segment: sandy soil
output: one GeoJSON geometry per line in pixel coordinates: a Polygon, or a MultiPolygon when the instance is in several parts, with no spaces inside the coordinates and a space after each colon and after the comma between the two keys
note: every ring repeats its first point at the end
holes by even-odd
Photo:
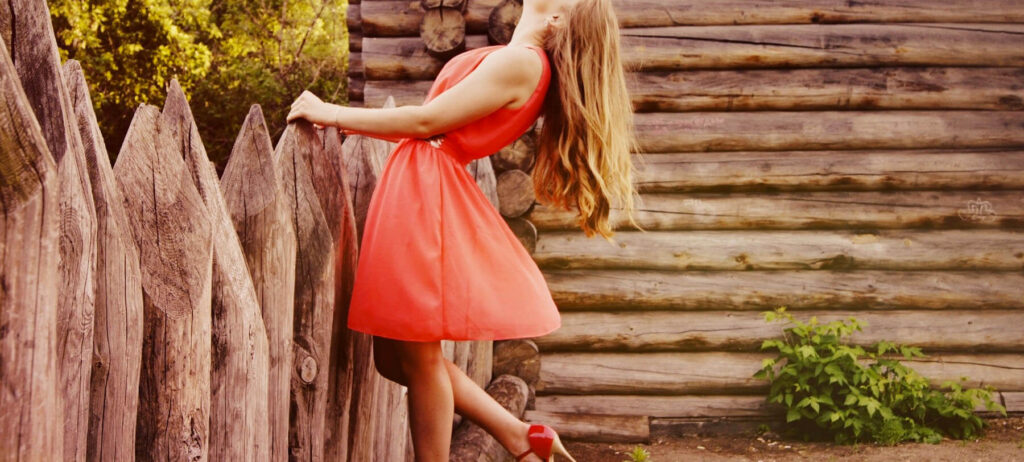
{"type": "MultiPolygon", "coordinates": [[[[778,461],[801,460],[827,461],[963,461],[1024,462],[1024,417],[987,419],[989,424],[983,437],[974,441],[944,440],[938,444],[907,443],[895,446],[883,446],[868,444],[846,446],[824,443],[810,443],[782,438],[770,432],[759,436],[753,434],[726,436],[694,436],[652,441],[651,444],[642,445],[650,454],[649,462],[716,461],[778,461]]],[[[578,462],[630,462],[629,453],[636,444],[608,444],[565,441],[566,447],[578,462]]]]}

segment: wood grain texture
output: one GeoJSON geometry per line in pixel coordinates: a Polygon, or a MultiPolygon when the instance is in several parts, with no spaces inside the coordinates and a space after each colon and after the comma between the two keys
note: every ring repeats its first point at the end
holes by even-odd
{"type": "Polygon", "coordinates": [[[260,105],[252,105],[236,140],[221,180],[221,188],[244,254],[247,268],[252,279],[267,334],[269,363],[268,376],[268,407],[270,460],[283,461],[288,459],[288,431],[292,361],[293,314],[296,272],[296,238],[285,195],[273,158],[273,147],[260,105]]]}
{"type": "MultiPolygon", "coordinates": [[[[629,72],[625,76],[635,112],[754,111],[768,110],[901,109],[951,109],[1020,110],[1024,104],[1024,89],[1020,84],[1024,71],[1019,68],[984,67],[870,67],[864,68],[736,69],[629,72]]],[[[378,106],[390,94],[401,104],[421,105],[433,80],[372,80],[361,84],[360,95],[369,105],[378,106]]]]}
{"type": "Polygon", "coordinates": [[[533,410],[526,410],[524,421],[543,424],[551,426],[558,432],[560,439],[569,440],[584,440],[588,442],[621,443],[628,442],[648,442],[650,438],[650,428],[647,416],[571,413],[573,414],[533,410]]]}
{"type": "MultiPolygon", "coordinates": [[[[709,311],[665,311],[563,312],[563,327],[550,334],[534,339],[543,352],[564,351],[759,351],[763,340],[781,338],[781,324],[766,323],[759,312],[713,310],[709,311]]],[[[814,310],[796,314],[800,320],[815,317],[820,323],[856,318],[865,324],[863,331],[853,333],[845,339],[854,344],[867,346],[883,340],[918,346],[928,352],[945,351],[998,352],[1011,353],[1024,351],[1024,337],[1006,335],[1006,326],[1024,324],[1024,310],[946,310],[938,317],[934,311],[918,310],[858,311],[840,310],[814,310]]]]}
{"type": "Polygon", "coordinates": [[[810,151],[741,151],[709,153],[671,153],[634,156],[636,187],[642,192],[738,192],[914,190],[1019,189],[1024,188],[1024,151],[995,148],[981,149],[842,150],[810,151]]]}
{"type": "Polygon", "coordinates": [[[212,347],[210,440],[210,457],[214,460],[243,460],[264,461],[270,458],[268,403],[268,342],[259,302],[234,225],[221,191],[217,173],[207,155],[186,98],[176,79],[171,79],[162,115],[171,123],[162,128],[172,130],[176,155],[183,158],[193,183],[203,200],[206,213],[211,222],[213,247],[212,278],[212,347]]]}
{"type": "MultiPolygon", "coordinates": [[[[1018,3],[1004,0],[985,0],[951,4],[935,0],[890,2],[882,4],[832,0],[827,2],[802,0],[784,1],[734,0],[709,3],[696,0],[616,0],[612,2],[621,28],[712,25],[789,24],[822,24],[856,22],[912,22],[983,23],[1024,22],[1024,9],[1018,3]]],[[[424,9],[418,1],[371,1],[363,4],[360,14],[360,26],[375,36],[414,36],[424,9]]],[[[485,33],[488,15],[501,0],[468,0],[465,14],[468,32],[485,33]]]]}
{"type": "Polygon", "coordinates": [[[621,35],[624,63],[629,69],[662,70],[836,67],[891,66],[1020,66],[1024,61],[1024,50],[1015,45],[1024,29],[1022,24],[905,23],[901,24],[803,24],[690,26],[623,29],[621,35]]]}
{"type": "MultiPolygon", "coordinates": [[[[1024,52],[1015,42],[1024,29],[1022,24],[992,24],[910,23],[904,24],[802,24],[695,26],[622,29],[621,36],[623,64],[628,71],[674,71],[708,69],[755,69],[778,68],[948,66],[1017,67],[1024,65],[1024,52]]],[[[363,38],[362,51],[366,78],[373,80],[432,80],[444,62],[429,55],[418,37],[375,37],[367,35],[363,38]]],[[[486,35],[471,34],[466,36],[466,49],[472,49],[491,45],[486,35]]]]}
{"type": "Polygon", "coordinates": [[[1024,268],[1024,233],[1019,230],[982,229],[886,230],[863,232],[855,230],[702,230],[654,232],[622,231],[615,234],[616,245],[597,239],[587,239],[577,231],[545,232],[539,239],[533,257],[540,267],[554,269],[649,269],[683,271],[690,270],[900,270],[953,270],[1018,271],[1024,268]]]}
{"type": "Polygon", "coordinates": [[[497,190],[500,206],[499,210],[504,217],[509,218],[518,217],[528,212],[533,206],[536,200],[535,196],[533,180],[530,175],[521,170],[505,170],[497,179],[497,190]]]}
{"type": "Polygon", "coordinates": [[[331,228],[315,189],[309,160],[320,147],[321,142],[309,122],[299,121],[288,126],[275,148],[275,163],[279,172],[296,235],[297,245],[293,346],[291,421],[289,433],[289,452],[292,460],[323,461],[324,452],[330,345],[335,302],[334,245],[331,228]]]}
{"type": "Polygon", "coordinates": [[[0,273],[0,332],[0,355],[3,359],[0,377],[4,390],[0,395],[0,447],[4,448],[5,457],[15,460],[60,460],[63,456],[63,414],[57,355],[57,321],[59,237],[59,216],[57,166],[50,153],[44,136],[22,87],[5,43],[9,36],[5,34],[0,42],[0,131],[0,200],[3,219],[0,223],[0,273]]]}
{"type": "Polygon", "coordinates": [[[881,149],[1018,148],[1024,143],[1024,111],[955,111],[922,110],[918,111],[793,111],[648,113],[636,114],[635,121],[641,152],[652,153],[705,151],[756,151],[881,149]]]}
{"type": "Polygon", "coordinates": [[[58,48],[46,2],[38,0],[11,0],[3,11],[3,23],[10,25],[9,48],[13,63],[57,167],[59,188],[60,226],[57,302],[57,356],[63,418],[64,460],[81,462],[86,459],[94,327],[97,227],[96,212],[84,149],[68,88],[64,80],[58,48]]]}
{"type": "Polygon", "coordinates": [[[794,309],[865,309],[980,310],[1021,309],[1023,301],[1018,289],[1024,282],[1024,274],[1016,272],[950,271],[782,271],[689,271],[685,272],[638,270],[548,270],[543,273],[560,310],[682,310],[705,309],[764,310],[784,305],[794,309]]]}
{"type": "MultiPolygon", "coordinates": [[[[659,395],[688,394],[744,394],[765,393],[769,387],[767,381],[753,378],[752,374],[761,368],[761,359],[775,356],[766,353],[689,352],[648,352],[644,353],[554,353],[545,355],[542,362],[541,380],[537,387],[538,401],[545,394],[651,394],[659,395]]],[[[932,386],[940,386],[944,380],[959,381],[960,375],[970,378],[962,384],[971,387],[991,385],[998,391],[1024,391],[1024,358],[1019,354],[943,354],[920,359],[902,359],[903,363],[929,379],[932,386]]]]}
{"type": "Polygon", "coordinates": [[[123,197],[117,186],[107,150],[102,137],[82,69],[77,61],[69,60],[63,66],[64,78],[68,85],[83,145],[97,218],[97,237],[94,332],[90,388],[87,460],[126,460],[134,457],[143,331],[143,299],[139,251],[133,238],[123,197]]]}
{"type": "Polygon", "coordinates": [[[424,43],[429,54],[438,59],[445,61],[451,58],[465,50],[466,42],[465,19],[459,10],[447,7],[430,8],[425,12],[419,30],[421,39],[424,43]]]}
{"type": "MultiPolygon", "coordinates": [[[[394,149],[396,144],[386,140],[360,135],[352,135],[347,137],[342,144],[343,153],[342,158],[343,166],[346,173],[360,242],[363,235],[363,230],[373,192],[389,155],[394,149]]],[[[380,107],[395,107],[395,101],[389,97],[380,107]]]]}
{"type": "MultiPolygon", "coordinates": [[[[640,227],[647,231],[741,229],[781,230],[810,229],[852,229],[863,231],[878,229],[968,229],[1019,228],[1024,224],[1024,209],[1018,190],[992,191],[927,190],[923,191],[862,192],[817,192],[762,194],[723,194],[705,193],[681,194],[641,194],[634,215],[640,227]]],[[[542,232],[576,230],[575,213],[539,204],[526,217],[542,232]]],[[[622,231],[633,230],[619,208],[612,208],[609,220],[613,227],[622,231]]]]}
{"type": "Polygon", "coordinates": [[[208,460],[210,452],[211,366],[211,287],[214,227],[202,198],[195,187],[176,143],[171,120],[152,105],[141,105],[136,111],[114,167],[115,177],[124,200],[134,240],[140,252],[144,306],[144,328],[135,457],[139,459],[175,459],[208,460]]]}

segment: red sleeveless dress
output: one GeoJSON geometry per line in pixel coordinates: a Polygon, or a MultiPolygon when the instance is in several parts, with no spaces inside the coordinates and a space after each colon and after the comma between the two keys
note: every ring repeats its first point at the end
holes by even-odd
{"type": "MultiPolygon", "coordinates": [[[[522,135],[538,117],[551,78],[547,54],[540,48],[529,46],[540,54],[544,70],[539,84],[525,105],[515,109],[504,108],[444,134],[441,142],[414,138],[402,139],[389,156],[370,202],[361,244],[347,324],[351,329],[379,336],[411,341],[504,339],[538,337],[558,329],[562,321],[545,280],[535,262],[465,168],[470,161],[493,154],[522,135]]],[[[497,45],[468,50],[447,61],[426,96],[427,102],[468,75],[488,53],[506,45],[497,45]]]]}

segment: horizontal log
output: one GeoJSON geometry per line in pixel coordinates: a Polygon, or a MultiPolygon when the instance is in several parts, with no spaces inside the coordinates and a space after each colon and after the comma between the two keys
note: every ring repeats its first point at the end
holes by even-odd
{"type": "MultiPolygon", "coordinates": [[[[424,12],[421,2],[409,0],[397,1],[374,1],[363,4],[361,8],[362,21],[361,25],[367,36],[380,37],[417,36],[424,12]]],[[[499,4],[502,0],[467,0],[468,4],[464,13],[467,33],[478,34],[486,34],[488,18],[493,8],[499,4]]]]}
{"type": "Polygon", "coordinates": [[[919,111],[767,111],[745,112],[643,113],[634,116],[642,153],[656,153],[698,151],[755,151],[854,149],[894,149],[1018,147],[1024,144],[1024,111],[956,111],[923,110],[919,111]]]}
{"type": "Polygon", "coordinates": [[[362,52],[353,52],[349,56],[347,75],[351,78],[358,78],[362,79],[364,76],[364,71],[362,57],[362,52]]]}
{"type": "Polygon", "coordinates": [[[868,68],[700,70],[629,73],[627,79],[634,108],[638,112],[739,111],[768,110],[876,109],[998,109],[1019,110],[1024,108],[1024,91],[1020,84],[1024,74],[1024,69],[1016,68],[954,67],[872,67],[868,68]]]}
{"type": "Polygon", "coordinates": [[[360,30],[362,21],[361,14],[361,4],[351,2],[347,5],[346,20],[346,25],[349,31],[360,30]]]}
{"type": "Polygon", "coordinates": [[[782,305],[795,309],[843,310],[848,309],[925,309],[936,310],[957,309],[974,310],[1019,309],[1024,308],[1020,287],[1024,287],[1024,272],[940,271],[694,271],[679,272],[621,270],[547,270],[542,273],[560,310],[646,310],[650,309],[683,310],[704,309],[767,310],[782,305]]]}
{"type": "MultiPolygon", "coordinates": [[[[782,338],[782,323],[767,323],[758,311],[697,311],[603,312],[586,311],[562,313],[562,327],[547,335],[533,339],[545,354],[554,351],[760,351],[762,340],[782,338]]],[[[854,317],[865,324],[862,331],[853,333],[845,339],[854,344],[868,346],[884,340],[922,347],[925,351],[1024,352],[1024,336],[1014,335],[1018,326],[1024,325],[1024,310],[945,311],[938,317],[933,311],[913,310],[875,311],[801,311],[796,317],[805,321],[814,317],[822,324],[854,317]]]]}
{"type": "Polygon", "coordinates": [[[533,258],[540,267],[551,269],[577,269],[748,270],[968,270],[1019,271],[1024,268],[1024,231],[975,229],[971,230],[879,230],[869,233],[842,230],[766,231],[753,230],[723,231],[673,231],[655,232],[623,231],[615,234],[616,246],[598,239],[586,239],[576,231],[540,233],[533,258]]]}
{"type": "Polygon", "coordinates": [[[348,97],[350,101],[364,101],[364,90],[365,82],[363,79],[356,77],[350,77],[348,87],[348,97]]]}
{"type": "MultiPolygon", "coordinates": [[[[757,195],[700,193],[686,194],[641,194],[634,216],[640,227],[646,230],[747,229],[859,229],[930,228],[1018,228],[1024,225],[1024,202],[1020,201],[1020,190],[1005,191],[909,191],[887,192],[820,192],[761,194],[757,195]]],[[[577,230],[574,211],[565,211],[546,204],[537,204],[526,217],[543,233],[549,230],[577,230]]],[[[609,219],[612,226],[623,231],[633,230],[619,208],[612,208],[609,219]]]]}
{"type": "MultiPolygon", "coordinates": [[[[761,368],[762,359],[775,356],[768,353],[728,353],[720,352],[678,353],[674,352],[648,353],[557,353],[545,354],[542,362],[541,379],[537,387],[537,400],[548,394],[741,394],[766,393],[768,382],[751,376],[761,368]]],[[[982,355],[930,355],[926,358],[902,359],[903,363],[928,379],[935,387],[947,380],[959,381],[961,375],[969,378],[962,385],[972,387],[990,385],[1000,391],[1024,391],[1024,354],[998,354],[982,355]]]]}
{"type": "MultiPolygon", "coordinates": [[[[716,418],[749,419],[754,418],[778,417],[784,414],[784,407],[775,403],[766,403],[765,395],[675,395],[671,396],[639,395],[548,395],[536,397],[536,410],[527,412],[528,417],[534,412],[554,415],[584,413],[624,417],[629,416],[661,417],[716,418]]],[[[1022,392],[998,392],[992,397],[997,400],[1001,398],[1007,403],[1015,396],[1024,396],[1022,392]]],[[[984,406],[977,406],[976,411],[985,410],[984,406]]]]}
{"type": "MultiPolygon", "coordinates": [[[[1024,77],[1024,69],[1013,68],[933,67],[876,68],[703,70],[669,72],[640,72],[626,74],[634,109],[638,112],[742,111],[768,110],[889,109],[985,109],[1019,110],[1024,108],[1024,94],[1019,83],[1024,77]]],[[[431,85],[432,80],[378,80],[367,83],[367,100],[379,103],[393,94],[400,105],[422,103],[431,85]]]]}
{"type": "Polygon", "coordinates": [[[579,413],[571,414],[532,410],[526,410],[524,418],[525,422],[545,424],[554,427],[562,440],[584,440],[591,443],[598,442],[615,443],[648,441],[650,437],[650,428],[647,416],[589,414],[579,413]]]}
{"type": "Polygon", "coordinates": [[[662,27],[622,29],[623,60],[629,68],[649,70],[678,70],[740,68],[906,66],[1024,66],[1024,48],[1017,45],[1024,30],[1024,24],[974,24],[919,23],[913,24],[746,25],[662,27]]]}
{"type": "Polygon", "coordinates": [[[389,96],[393,97],[397,105],[422,105],[433,82],[432,80],[370,80],[365,83],[364,100],[369,106],[380,107],[389,96]]]}
{"type": "MultiPolygon", "coordinates": [[[[953,4],[936,0],[908,2],[904,5],[890,2],[886,4],[840,1],[753,1],[749,0],[704,2],[696,0],[614,0],[614,4],[620,27],[661,27],[691,25],[766,24],[799,24],[865,22],[1024,22],[1024,8],[1019,3],[1005,0],[987,0],[953,4]]],[[[413,36],[424,11],[419,1],[373,1],[363,4],[363,27],[373,31],[374,36],[413,36]]],[[[475,33],[485,33],[487,16],[500,1],[492,0],[469,0],[466,11],[467,31],[475,33]]]]}
{"type": "Polygon", "coordinates": [[[1024,392],[1005,392],[1001,394],[1003,399],[1003,403],[1008,412],[1019,413],[1024,412],[1024,392]]]}
{"type": "MultiPolygon", "coordinates": [[[[707,69],[914,66],[961,66],[1014,67],[1024,66],[1024,49],[1016,44],[1024,30],[1023,24],[963,24],[922,23],[918,24],[842,24],[655,27],[622,30],[622,58],[627,70],[667,71],[707,69]]],[[[366,31],[363,46],[368,77],[377,80],[431,80],[444,63],[427,54],[419,37],[374,37],[366,31]]],[[[490,45],[485,34],[473,33],[466,36],[466,48],[471,49],[490,45]]]]}
{"type": "MultiPolygon", "coordinates": [[[[445,62],[428,54],[422,40],[418,37],[385,38],[365,36],[363,42],[363,61],[367,80],[433,80],[445,62]]],[[[465,37],[466,43],[466,50],[489,46],[486,35],[472,34],[465,37]]]]}
{"type": "Polygon", "coordinates": [[[962,189],[1024,189],[1024,151],[992,149],[915,149],[910,150],[816,151],[745,151],[719,152],[710,156],[706,153],[670,153],[635,156],[636,186],[642,192],[702,192],[845,190],[962,189]]]}
{"type": "Polygon", "coordinates": [[[363,36],[361,30],[357,29],[349,29],[349,52],[361,52],[362,48],[362,42],[363,36]]]}

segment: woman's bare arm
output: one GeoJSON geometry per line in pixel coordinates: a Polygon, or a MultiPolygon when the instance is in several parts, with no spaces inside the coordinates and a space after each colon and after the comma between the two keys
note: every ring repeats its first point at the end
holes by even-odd
{"type": "Polygon", "coordinates": [[[385,139],[425,138],[457,128],[513,103],[524,100],[532,94],[539,80],[542,68],[535,51],[524,47],[504,47],[488,54],[469,75],[424,105],[408,105],[392,108],[370,108],[348,107],[323,102],[307,90],[296,100],[288,117],[289,122],[298,117],[323,125],[334,125],[343,129],[385,139]]]}

